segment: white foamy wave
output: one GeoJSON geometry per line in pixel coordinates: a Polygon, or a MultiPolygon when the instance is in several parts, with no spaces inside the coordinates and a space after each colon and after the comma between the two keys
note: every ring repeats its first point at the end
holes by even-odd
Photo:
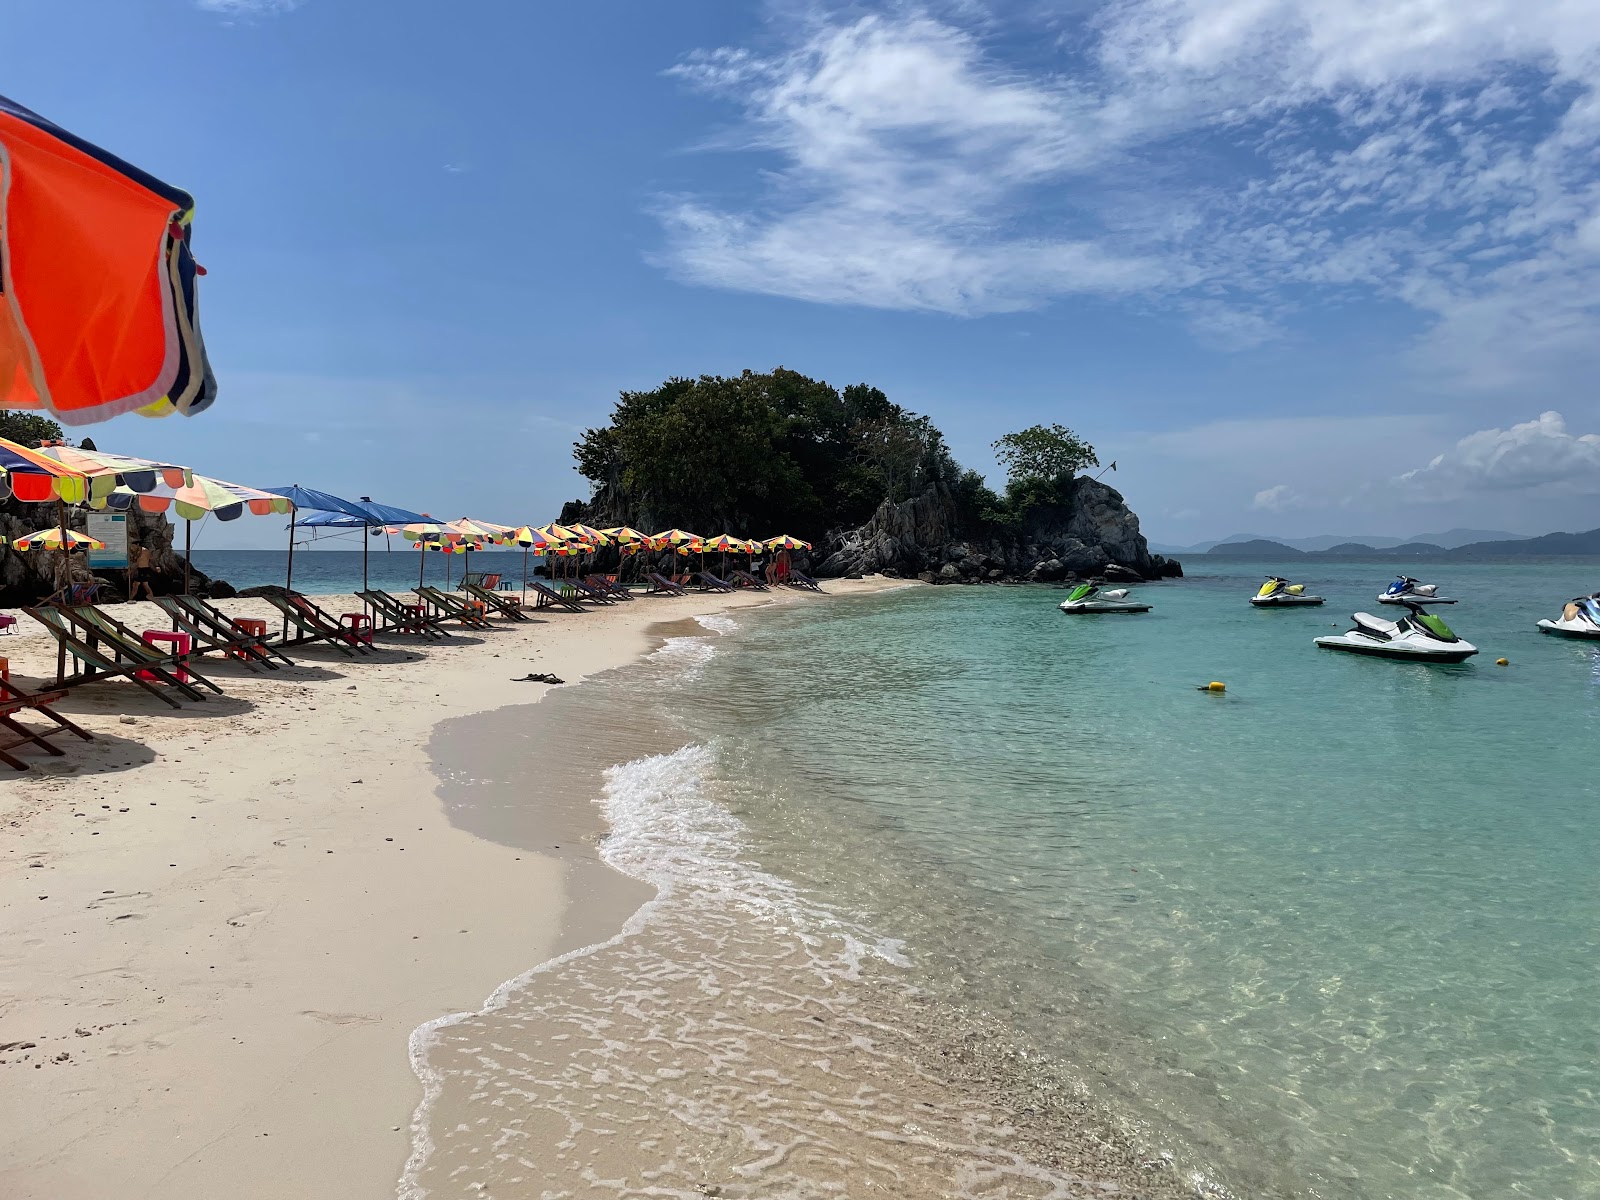
{"type": "Polygon", "coordinates": [[[695,615],[694,620],[703,627],[719,634],[728,634],[739,628],[738,623],[730,617],[720,614],[695,615]]]}
{"type": "Polygon", "coordinates": [[[868,931],[805,899],[789,882],[746,865],[740,858],[746,842],[743,824],[710,796],[706,782],[715,765],[715,751],[708,745],[689,745],[673,753],[633,761],[608,769],[601,807],[611,831],[601,845],[601,857],[615,868],[652,884],[663,902],[686,890],[694,891],[697,902],[724,905],[791,929],[804,940],[815,967],[855,979],[868,958],[905,966],[901,942],[868,931]]]}
{"type": "Polygon", "coordinates": [[[662,646],[648,656],[653,660],[669,664],[681,670],[683,677],[691,680],[700,678],[706,664],[716,655],[716,649],[709,639],[694,636],[668,637],[662,646]]]}

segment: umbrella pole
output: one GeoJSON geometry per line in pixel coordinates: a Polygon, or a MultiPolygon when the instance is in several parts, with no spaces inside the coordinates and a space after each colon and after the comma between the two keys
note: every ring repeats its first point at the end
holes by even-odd
{"type": "Polygon", "coordinates": [[[186,518],[184,589],[185,596],[191,595],[192,536],[192,520],[186,518]]]}
{"type": "Polygon", "coordinates": [[[522,605],[525,606],[526,602],[527,572],[528,564],[529,546],[524,546],[524,559],[522,575],[522,605]]]}
{"type": "Polygon", "coordinates": [[[424,585],[425,567],[425,546],[422,540],[419,539],[418,543],[419,549],[419,578],[418,587],[419,589],[424,585]]]}
{"type": "MultiPolygon", "coordinates": [[[[289,529],[289,541],[285,591],[288,592],[292,591],[292,574],[294,551],[294,539],[297,517],[297,507],[291,507],[291,523],[289,529]]],[[[282,617],[281,641],[287,641],[287,614],[282,617]]]]}

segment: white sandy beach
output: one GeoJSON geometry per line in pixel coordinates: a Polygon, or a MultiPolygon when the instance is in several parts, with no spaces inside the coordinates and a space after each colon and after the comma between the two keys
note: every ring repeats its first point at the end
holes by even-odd
{"type": "MultiPolygon", "coordinates": [[[[557,952],[613,933],[640,899],[639,884],[618,876],[605,885],[589,845],[533,853],[480,839],[450,825],[437,799],[427,740],[438,722],[537,700],[548,688],[511,678],[550,670],[570,683],[628,662],[649,648],[653,623],[755,604],[828,602],[788,591],[639,601],[420,646],[411,638],[379,639],[386,652],[353,662],[328,649],[292,649],[298,667],[257,675],[210,655],[199,664],[228,694],[173,711],[122,680],[75,689],[60,709],[96,734],[94,744],[65,739],[63,759],[23,752],[34,769],[6,776],[0,795],[0,1191],[8,1200],[125,1197],[374,1197],[392,1195],[409,1150],[409,1121],[422,1091],[406,1056],[411,1030],[440,1015],[476,1008],[499,983],[557,952]]],[[[25,617],[21,636],[0,641],[24,687],[53,675],[54,645],[25,617]]],[[[112,611],[134,629],[165,627],[153,606],[127,605],[112,611]]],[[[834,594],[904,585],[899,581],[829,582],[834,594]]],[[[233,615],[267,615],[260,601],[223,602],[233,615]]]]}

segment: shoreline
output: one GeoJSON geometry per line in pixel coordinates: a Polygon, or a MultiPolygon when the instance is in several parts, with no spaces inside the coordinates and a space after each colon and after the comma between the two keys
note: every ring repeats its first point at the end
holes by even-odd
{"type": "MultiPolygon", "coordinates": [[[[0,1118],[5,1128],[0,1190],[13,1197],[100,1197],[110,1177],[124,1196],[314,1195],[336,1176],[345,1195],[392,1195],[411,1148],[405,1134],[421,1088],[406,1052],[414,1029],[469,1009],[525,964],[550,960],[570,921],[569,862],[480,838],[449,821],[428,750],[438,725],[542,701],[546,686],[513,683],[504,668],[551,670],[573,682],[636,660],[653,646],[651,627],[675,618],[771,602],[811,602],[805,595],[744,593],[669,604],[651,599],[413,650],[404,643],[365,662],[347,662],[331,651],[300,648],[297,667],[259,677],[210,657],[201,666],[229,695],[171,712],[122,682],[75,690],[60,707],[98,737],[13,778],[0,795],[0,923],[6,931],[0,1011],[0,1118]]],[[[8,640],[15,675],[37,679],[48,643],[42,636],[8,640]]],[[[829,582],[834,594],[858,594],[905,581],[829,582]]],[[[138,628],[139,606],[119,606],[117,616],[138,628]]],[[[222,604],[248,614],[248,600],[222,604]]]]}

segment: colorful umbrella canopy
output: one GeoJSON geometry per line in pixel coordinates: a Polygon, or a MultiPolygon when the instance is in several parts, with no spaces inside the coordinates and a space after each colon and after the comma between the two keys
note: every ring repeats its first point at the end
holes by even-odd
{"type": "Polygon", "coordinates": [[[191,485],[193,472],[180,465],[74,447],[62,442],[44,442],[35,452],[92,479],[113,475],[119,487],[137,493],[150,493],[164,487],[170,491],[191,485]]]}
{"type": "Polygon", "coordinates": [[[23,551],[42,549],[50,551],[85,549],[102,550],[106,548],[104,543],[85,534],[57,526],[25,535],[10,541],[13,548],[23,551]]]}
{"type": "Polygon", "coordinates": [[[470,518],[463,517],[445,526],[460,536],[483,541],[487,543],[506,544],[509,535],[516,531],[512,527],[474,520],[470,518]]]}
{"type": "Polygon", "coordinates": [[[93,494],[109,494],[117,485],[115,475],[98,476],[92,479],[81,472],[69,468],[34,450],[0,438],[0,469],[12,494],[19,500],[34,503],[56,500],[68,503],[82,502],[93,494]]]}
{"type": "Polygon", "coordinates": [[[652,540],[650,535],[624,525],[600,531],[614,542],[623,546],[647,544],[652,540]]]}
{"type": "Polygon", "coordinates": [[[650,540],[654,547],[658,548],[679,547],[687,543],[691,543],[700,541],[699,535],[675,528],[652,534],[650,540]]]}
{"type": "Polygon", "coordinates": [[[536,528],[535,532],[552,542],[568,542],[579,540],[573,530],[568,527],[552,523],[545,526],[536,528]]]}
{"type": "Polygon", "coordinates": [[[593,547],[603,547],[612,543],[610,536],[598,529],[581,524],[575,524],[567,527],[577,538],[593,547]]]}
{"type": "Polygon", "coordinates": [[[459,536],[451,532],[446,524],[427,522],[417,522],[389,528],[389,532],[398,533],[407,540],[415,542],[428,542],[447,541],[459,536]]]}
{"type": "Polygon", "coordinates": [[[195,277],[202,273],[189,250],[194,199],[8,99],[0,96],[0,161],[5,162],[0,192],[0,260],[5,266],[5,285],[0,298],[0,408],[46,410],[67,425],[87,424],[137,409],[149,415],[200,412],[214,401],[217,391],[198,326],[195,277]]]}
{"type": "Polygon", "coordinates": [[[779,536],[765,540],[763,544],[768,547],[775,550],[812,550],[811,543],[786,535],[779,536]]]}
{"type": "Polygon", "coordinates": [[[248,513],[254,515],[289,514],[294,506],[287,498],[247,486],[193,474],[191,484],[177,489],[161,487],[149,493],[139,494],[126,487],[118,487],[110,496],[91,499],[92,508],[122,511],[134,508],[151,513],[173,510],[178,518],[188,521],[201,520],[211,515],[222,521],[230,521],[248,513]]]}
{"type": "Polygon", "coordinates": [[[705,552],[718,553],[745,553],[747,544],[744,540],[728,535],[721,536],[703,541],[700,548],[705,552]]]}
{"type": "Polygon", "coordinates": [[[341,498],[328,493],[296,485],[268,488],[264,490],[289,499],[297,510],[312,510],[328,512],[338,512],[359,517],[369,516],[368,510],[358,503],[341,498]]]}
{"type": "Polygon", "coordinates": [[[524,526],[511,531],[505,544],[517,545],[538,553],[544,553],[546,548],[553,544],[552,540],[547,538],[531,527],[524,526]]]}
{"type": "Polygon", "coordinates": [[[479,539],[457,538],[452,540],[419,540],[418,545],[419,550],[451,554],[463,554],[486,549],[492,543],[479,539]]]}

